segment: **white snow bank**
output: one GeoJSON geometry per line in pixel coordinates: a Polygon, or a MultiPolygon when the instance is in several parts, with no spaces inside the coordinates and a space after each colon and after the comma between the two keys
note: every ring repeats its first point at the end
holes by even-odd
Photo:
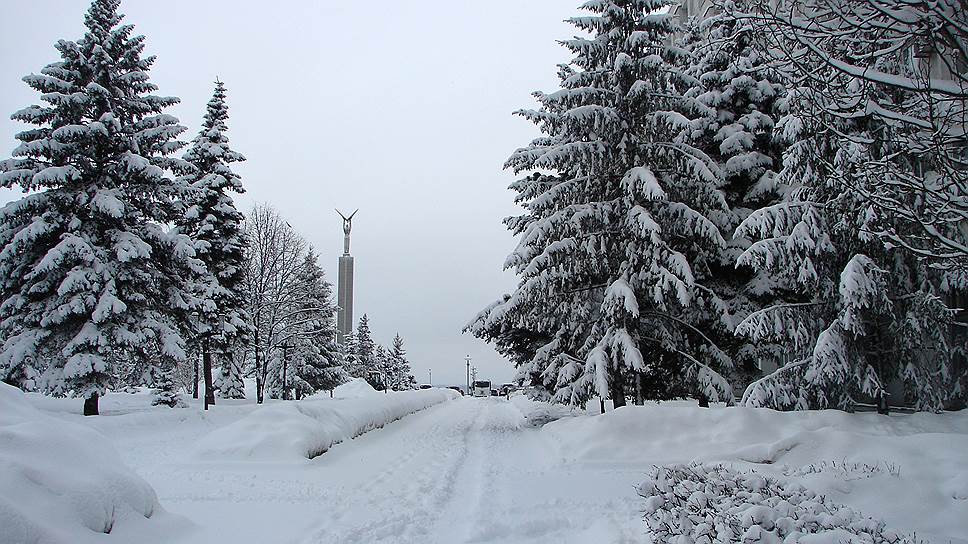
{"type": "Polygon", "coordinates": [[[215,431],[203,439],[196,448],[196,458],[214,461],[277,461],[281,462],[311,459],[325,452],[334,445],[436,404],[456,398],[460,394],[448,389],[430,389],[336,399],[315,398],[269,405],[256,410],[241,420],[215,431]]]}
{"type": "Polygon", "coordinates": [[[850,414],[833,410],[788,412],[742,407],[704,409],[691,405],[664,403],[660,405],[626,406],[601,415],[567,418],[544,425],[541,433],[552,439],[564,459],[585,463],[631,466],[679,464],[693,462],[724,462],[794,481],[864,513],[884,519],[891,527],[941,542],[968,542],[968,464],[964,453],[968,451],[968,412],[882,416],[874,413],[850,414]]]}
{"type": "Polygon", "coordinates": [[[141,531],[130,526],[143,524],[162,510],[152,487],[125,465],[104,436],[90,428],[46,415],[29,404],[20,389],[0,383],[0,542],[69,543],[94,541],[103,542],[107,533],[141,531]]]}
{"type": "MultiPolygon", "coordinates": [[[[337,387],[334,391],[334,398],[356,398],[384,394],[382,391],[376,391],[364,378],[351,378],[349,381],[337,387]]],[[[320,396],[328,396],[328,393],[319,393],[320,396]]]]}

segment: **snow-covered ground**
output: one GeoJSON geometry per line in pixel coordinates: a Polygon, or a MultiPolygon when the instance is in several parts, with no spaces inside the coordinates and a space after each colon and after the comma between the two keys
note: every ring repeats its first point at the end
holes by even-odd
{"type": "Polygon", "coordinates": [[[803,486],[878,519],[883,519],[892,528],[937,543],[968,542],[968,413],[879,415],[874,413],[850,414],[832,410],[800,412],[785,412],[743,407],[701,409],[692,403],[674,402],[619,409],[602,417],[585,417],[560,420],[545,426],[542,433],[555,443],[566,466],[635,472],[641,481],[650,464],[660,465],[691,462],[724,463],[738,470],[752,470],[803,486]]]}
{"type": "MultiPolygon", "coordinates": [[[[330,406],[359,406],[395,402],[356,383],[336,395],[257,408],[249,401],[222,401],[206,414],[194,404],[188,409],[147,408],[147,395],[110,394],[103,400],[103,417],[78,417],[79,401],[28,396],[32,403],[50,415],[96,429],[116,448],[124,462],[153,487],[169,522],[137,542],[240,543],[508,542],[512,543],[649,542],[637,489],[654,465],[694,461],[723,462],[738,470],[755,470],[805,486],[871,516],[884,519],[890,527],[938,543],[968,543],[968,413],[877,416],[834,412],[783,413],[745,408],[701,409],[687,402],[623,408],[598,417],[523,399],[464,398],[438,403],[329,448],[328,452],[310,459],[281,439],[281,456],[220,456],[211,449],[212,442],[233,442],[246,433],[261,433],[268,420],[258,412],[282,415],[280,428],[299,435],[306,426],[289,424],[291,406],[319,406],[306,411],[321,415],[330,406]]],[[[98,541],[130,542],[105,536],[98,541]]]]}

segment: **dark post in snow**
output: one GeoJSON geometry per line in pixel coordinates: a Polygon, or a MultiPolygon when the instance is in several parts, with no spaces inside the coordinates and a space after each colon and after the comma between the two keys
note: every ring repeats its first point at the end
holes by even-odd
{"type": "Polygon", "coordinates": [[[879,388],[875,394],[875,398],[877,409],[877,414],[888,415],[890,413],[889,409],[888,398],[887,400],[888,393],[882,389],[879,388]]]}
{"type": "Polygon", "coordinates": [[[207,410],[209,406],[215,404],[214,388],[213,384],[212,367],[212,359],[208,337],[203,341],[202,358],[202,367],[205,386],[204,395],[204,409],[207,410]]]}
{"type": "Polygon", "coordinates": [[[466,367],[466,373],[467,371],[466,381],[465,394],[470,394],[470,364],[471,358],[469,354],[465,357],[466,367]]]}
{"type": "Polygon", "coordinates": [[[93,393],[84,400],[83,415],[86,416],[99,415],[99,408],[98,403],[99,393],[93,393]]]}

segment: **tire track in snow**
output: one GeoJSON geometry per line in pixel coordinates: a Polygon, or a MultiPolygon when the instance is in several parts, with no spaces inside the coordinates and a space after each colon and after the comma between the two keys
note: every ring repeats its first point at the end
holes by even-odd
{"type": "MultiPolygon", "coordinates": [[[[440,536],[438,542],[483,542],[495,522],[503,518],[512,508],[508,491],[508,476],[521,468],[514,466],[522,462],[529,466],[534,459],[512,455],[518,449],[516,442],[520,437],[524,419],[519,410],[506,401],[495,399],[482,399],[484,407],[472,430],[466,469],[458,481],[458,491],[455,498],[442,513],[435,534],[440,536]]],[[[505,535],[497,541],[503,541],[515,535],[505,535]]]]}
{"type": "MultiPolygon", "coordinates": [[[[311,543],[428,542],[429,528],[434,527],[443,507],[451,499],[456,479],[467,459],[472,423],[479,417],[482,407],[479,403],[466,399],[443,404],[425,411],[425,417],[414,420],[391,434],[377,431],[366,439],[356,441],[327,460],[336,470],[344,463],[348,470],[361,468],[359,462],[353,468],[353,455],[379,457],[373,448],[382,448],[382,454],[391,457],[375,464],[380,467],[374,472],[364,465],[354,481],[334,489],[333,501],[321,506],[323,514],[298,542],[311,543]]],[[[327,456],[338,452],[334,449],[327,456]]]]}

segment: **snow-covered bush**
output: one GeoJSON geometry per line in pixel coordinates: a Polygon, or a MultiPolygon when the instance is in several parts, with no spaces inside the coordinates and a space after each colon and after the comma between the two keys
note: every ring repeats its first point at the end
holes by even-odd
{"type": "Polygon", "coordinates": [[[83,543],[113,531],[122,525],[147,520],[161,510],[156,494],[150,485],[125,465],[117,453],[99,433],[87,427],[60,420],[47,415],[29,405],[22,392],[9,385],[0,383],[0,542],[83,543]]]}
{"type": "Polygon", "coordinates": [[[679,465],[654,468],[648,479],[638,487],[638,493],[644,500],[645,521],[656,542],[685,543],[816,543],[920,543],[917,538],[887,529],[884,522],[864,515],[848,507],[833,503],[824,497],[797,484],[791,484],[756,473],[738,471],[722,465],[702,464],[679,465]]]}
{"type": "Polygon", "coordinates": [[[886,473],[899,478],[901,469],[899,465],[895,463],[884,461],[869,462],[849,461],[846,458],[842,460],[823,460],[799,467],[786,467],[783,471],[784,476],[801,476],[825,473],[835,475],[840,481],[849,481],[868,478],[886,473]]]}

